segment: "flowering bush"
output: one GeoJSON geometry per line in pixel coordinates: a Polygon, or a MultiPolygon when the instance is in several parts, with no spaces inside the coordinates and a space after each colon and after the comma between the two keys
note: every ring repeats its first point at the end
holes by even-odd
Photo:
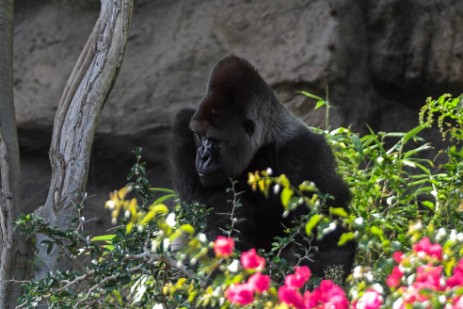
{"type": "Polygon", "coordinates": [[[306,266],[296,266],[293,273],[287,274],[280,285],[276,282],[272,282],[270,276],[263,274],[265,262],[264,258],[258,255],[254,249],[241,253],[241,266],[244,273],[251,271],[256,272],[243,282],[233,283],[224,291],[225,298],[233,305],[243,306],[251,304],[264,303],[272,308],[277,307],[286,307],[299,309],[322,308],[341,308],[362,309],[394,308],[398,309],[415,308],[419,303],[419,308],[441,308],[450,309],[463,308],[463,262],[461,246],[463,242],[463,233],[458,233],[453,229],[447,237],[447,231],[440,229],[435,233],[434,238],[440,238],[443,245],[437,242],[433,243],[428,236],[420,238],[423,231],[415,229],[419,224],[411,226],[409,232],[410,238],[419,240],[412,244],[408,252],[395,251],[391,258],[394,265],[384,283],[389,289],[385,291],[382,285],[375,283],[368,285],[364,284],[375,280],[367,275],[354,275],[354,279],[362,283],[352,287],[350,292],[353,297],[349,301],[343,288],[330,280],[323,280],[311,291],[306,287],[311,275],[311,270],[306,266]],[[277,290],[276,295],[270,288],[272,284],[277,290]],[[261,299],[254,297],[258,294],[267,296],[261,299]]]}
{"type": "MultiPolygon", "coordinates": [[[[412,246],[412,250],[406,253],[398,252],[394,255],[394,260],[395,264],[392,273],[387,277],[386,282],[392,292],[388,302],[393,308],[405,308],[410,307],[419,302],[422,308],[463,308],[463,300],[460,304],[460,299],[463,292],[463,259],[461,256],[461,242],[457,240],[457,235],[456,231],[452,231],[450,237],[442,245],[438,243],[432,243],[428,237],[424,237],[417,242],[412,246]]],[[[447,233],[442,228],[441,233],[447,233]]]]}
{"type": "MultiPolygon", "coordinates": [[[[146,177],[146,169],[137,150],[137,161],[129,175],[130,181],[124,189],[112,193],[106,205],[116,225],[109,234],[92,236],[73,228],[62,230],[48,225],[33,215],[23,215],[18,223],[27,235],[46,234],[50,240],[42,243],[51,251],[54,246],[61,246],[68,256],[77,260],[72,269],[48,274],[46,278],[24,283],[18,308],[36,307],[42,303],[52,308],[82,307],[153,308],[280,308],[338,308],[361,309],[392,308],[422,308],[463,309],[463,160],[462,135],[463,119],[460,99],[446,95],[436,100],[428,100],[421,113],[421,125],[405,133],[372,132],[362,137],[345,128],[339,128],[325,134],[339,162],[339,171],[350,186],[353,196],[350,214],[335,207],[321,213],[324,197],[316,194],[316,183],[291,184],[285,175],[271,176],[268,170],[250,174],[249,185],[256,191],[279,193],[286,213],[300,207],[307,207],[307,216],[288,228],[284,237],[276,238],[270,251],[251,249],[245,252],[237,252],[233,238],[220,236],[216,239],[208,239],[203,232],[208,209],[198,204],[181,207],[174,191],[151,187],[146,177]],[[354,239],[358,244],[355,268],[345,282],[334,267],[323,279],[315,278],[303,263],[311,254],[310,249],[305,256],[297,256],[295,268],[281,256],[282,249],[294,243],[301,232],[320,237],[332,228],[334,216],[337,224],[343,224],[351,231],[341,236],[340,243],[354,239]],[[432,148],[417,135],[436,119],[443,136],[457,143],[439,151],[439,160],[423,159],[417,155],[432,148]]],[[[79,226],[83,228],[85,219],[78,217],[79,226]]]]}

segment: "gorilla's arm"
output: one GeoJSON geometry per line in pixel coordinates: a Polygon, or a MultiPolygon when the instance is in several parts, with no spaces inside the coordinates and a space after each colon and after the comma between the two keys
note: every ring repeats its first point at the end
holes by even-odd
{"type": "Polygon", "coordinates": [[[191,109],[186,109],[179,112],[176,116],[173,128],[173,138],[175,142],[173,143],[171,155],[172,167],[172,173],[173,179],[176,189],[180,196],[181,200],[191,201],[195,200],[200,202],[199,198],[201,197],[199,190],[200,188],[199,181],[195,167],[195,162],[196,150],[193,133],[189,128],[189,123],[191,118],[195,111],[191,109]]]}
{"type": "Polygon", "coordinates": [[[306,180],[314,182],[321,193],[331,195],[335,201],[328,202],[329,206],[347,209],[351,198],[350,192],[346,184],[336,172],[336,164],[334,156],[325,139],[322,135],[314,133],[305,127],[301,127],[294,137],[284,142],[278,152],[279,156],[277,164],[281,167],[281,171],[287,175],[292,184],[297,185],[306,180]]]}
{"type": "MultiPolygon", "coordinates": [[[[314,133],[306,128],[302,128],[300,133],[296,134],[295,137],[285,142],[281,148],[279,154],[279,166],[293,184],[297,185],[305,180],[313,181],[321,193],[328,194],[335,199],[327,201],[327,206],[332,207],[341,207],[347,210],[348,209],[351,196],[350,192],[346,184],[336,172],[336,162],[331,150],[323,136],[314,133]]],[[[313,245],[318,247],[318,251],[315,256],[314,262],[308,263],[312,271],[319,276],[324,276],[326,269],[334,265],[340,265],[348,275],[354,261],[356,245],[355,242],[350,242],[341,247],[337,246],[338,241],[343,232],[348,232],[343,228],[339,226],[336,230],[326,235],[319,241],[312,242],[313,245]]],[[[300,207],[291,214],[294,219],[305,213],[304,207],[300,207]]]]}

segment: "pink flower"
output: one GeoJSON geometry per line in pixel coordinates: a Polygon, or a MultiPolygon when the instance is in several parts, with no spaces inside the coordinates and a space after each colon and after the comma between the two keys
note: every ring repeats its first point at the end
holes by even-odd
{"type": "Polygon", "coordinates": [[[300,308],[304,308],[302,295],[296,290],[292,288],[285,285],[284,285],[279,288],[278,292],[278,296],[281,302],[287,304],[287,305],[291,305],[298,309],[300,308]]]}
{"type": "Polygon", "coordinates": [[[404,254],[402,252],[398,251],[397,251],[393,253],[393,258],[396,263],[400,264],[403,259],[404,254]]]}
{"type": "MultiPolygon", "coordinates": [[[[408,286],[410,287],[402,287],[401,290],[403,302],[405,305],[412,305],[418,303],[422,303],[428,300],[429,294],[427,295],[423,294],[413,286],[408,286]]],[[[410,306],[405,306],[403,308],[407,308],[410,306]]],[[[428,308],[432,308],[430,307],[425,307],[428,308]]]]}
{"type": "Polygon", "coordinates": [[[386,280],[387,285],[392,288],[398,287],[400,283],[402,276],[403,278],[403,273],[398,266],[394,266],[392,272],[388,277],[386,280]]]}
{"type": "Polygon", "coordinates": [[[261,271],[265,266],[266,262],[264,258],[258,255],[257,256],[256,250],[253,248],[248,251],[242,253],[240,259],[242,266],[246,269],[255,269],[259,271],[261,271]]]}
{"type": "Polygon", "coordinates": [[[295,273],[286,276],[285,281],[284,281],[286,286],[296,289],[303,287],[305,283],[310,279],[311,273],[310,269],[306,266],[298,267],[297,265],[295,268],[295,273]]]}
{"type": "Polygon", "coordinates": [[[463,298],[462,296],[458,296],[451,300],[452,305],[449,305],[449,304],[444,308],[447,309],[463,309],[463,298]]]}
{"type": "Polygon", "coordinates": [[[229,302],[233,304],[246,305],[252,303],[254,300],[254,292],[253,287],[249,284],[244,283],[246,284],[232,284],[225,292],[225,296],[229,302]]]}
{"type": "Polygon", "coordinates": [[[294,269],[296,274],[306,282],[310,279],[311,273],[309,267],[305,266],[296,266],[294,269]]]}
{"type": "Polygon", "coordinates": [[[315,295],[313,294],[309,291],[305,291],[303,297],[303,308],[316,308],[319,302],[318,295],[315,295]]]}
{"type": "Polygon", "coordinates": [[[214,244],[214,252],[217,257],[228,257],[232,255],[234,248],[234,240],[235,239],[222,236],[218,236],[215,241],[214,244]]]}
{"type": "Polygon", "coordinates": [[[414,245],[413,246],[413,251],[418,254],[423,253],[428,256],[435,258],[439,260],[442,260],[442,249],[441,245],[437,243],[432,245],[428,237],[423,237],[419,242],[414,245]]]}
{"type": "Polygon", "coordinates": [[[349,304],[348,300],[343,289],[330,280],[322,280],[319,287],[316,288],[309,296],[307,300],[308,303],[318,303],[323,306],[320,308],[326,308],[347,309],[349,304]]]}
{"type": "Polygon", "coordinates": [[[463,286],[463,259],[460,259],[455,267],[453,271],[453,275],[447,279],[447,286],[452,288],[453,287],[459,286],[463,286]]]}
{"type": "Polygon", "coordinates": [[[372,289],[370,289],[365,292],[355,303],[353,307],[353,309],[377,309],[381,307],[383,300],[382,296],[376,291],[372,289]]]}
{"type": "Polygon", "coordinates": [[[441,281],[443,266],[421,265],[416,270],[416,277],[415,281],[413,285],[417,290],[426,289],[434,290],[438,291],[442,291],[444,287],[442,285],[441,281]]]}
{"type": "Polygon", "coordinates": [[[252,287],[254,291],[258,292],[256,293],[261,293],[268,290],[270,286],[270,277],[267,275],[262,275],[262,274],[258,272],[250,277],[248,280],[248,284],[252,287]]]}

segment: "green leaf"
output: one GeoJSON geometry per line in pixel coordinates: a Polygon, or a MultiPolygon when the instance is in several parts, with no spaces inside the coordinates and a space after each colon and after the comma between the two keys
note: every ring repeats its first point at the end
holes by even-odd
{"type": "Polygon", "coordinates": [[[322,107],[326,105],[326,101],[320,100],[319,102],[318,100],[314,109],[317,110],[322,107]]]}
{"type": "Polygon", "coordinates": [[[349,233],[343,233],[340,238],[338,242],[338,246],[342,246],[348,242],[355,239],[355,233],[351,232],[347,232],[349,233]]]}
{"type": "Polygon", "coordinates": [[[285,187],[282,191],[281,196],[281,201],[284,208],[287,208],[290,200],[293,194],[293,192],[289,187],[285,187]]]}
{"type": "Polygon", "coordinates": [[[404,157],[405,159],[413,155],[422,151],[428,150],[434,148],[428,144],[424,144],[426,145],[421,145],[420,147],[410,150],[404,153],[404,157]]]}
{"type": "Polygon", "coordinates": [[[434,210],[434,203],[430,201],[423,201],[420,203],[424,206],[425,206],[431,210],[434,210]]]}
{"type": "Polygon", "coordinates": [[[52,241],[48,240],[43,240],[41,243],[41,245],[47,245],[47,254],[48,256],[51,252],[53,248],[54,244],[52,241]]]}
{"type": "Polygon", "coordinates": [[[311,237],[312,233],[313,230],[320,221],[322,218],[323,217],[319,214],[314,214],[310,219],[306,225],[306,229],[305,227],[306,233],[309,237],[310,235],[311,237]]]}
{"type": "Polygon", "coordinates": [[[168,194],[161,197],[157,199],[153,202],[154,205],[163,203],[165,201],[169,199],[176,198],[179,196],[175,193],[172,194],[168,194]]]}
{"type": "Polygon", "coordinates": [[[340,207],[335,207],[337,208],[330,207],[329,210],[330,214],[332,215],[341,217],[346,218],[348,217],[348,213],[344,209],[340,207]]]}
{"type": "Polygon", "coordinates": [[[126,234],[130,234],[131,230],[132,231],[134,224],[132,222],[128,222],[130,223],[127,223],[126,228],[126,234]]]}
{"type": "Polygon", "coordinates": [[[370,227],[370,233],[375,236],[380,237],[378,238],[383,239],[384,234],[382,230],[379,228],[375,226],[371,226],[373,227],[370,227]]]}
{"type": "Polygon", "coordinates": [[[180,226],[180,230],[182,230],[182,231],[187,233],[191,235],[193,235],[195,231],[194,227],[190,224],[182,224],[184,225],[180,226]]]}
{"type": "Polygon", "coordinates": [[[403,139],[402,144],[405,145],[411,138],[415,136],[424,129],[427,127],[420,125],[419,125],[406,133],[403,137],[403,139]]]}
{"type": "Polygon", "coordinates": [[[351,140],[353,144],[355,151],[361,155],[362,159],[363,159],[363,148],[362,143],[360,139],[357,135],[352,135],[351,138],[351,140]]]}
{"type": "Polygon", "coordinates": [[[108,241],[108,242],[112,240],[116,235],[117,234],[104,234],[106,235],[101,235],[93,237],[90,239],[92,242],[103,241],[108,241]]]}
{"type": "Polygon", "coordinates": [[[306,91],[299,91],[297,92],[305,96],[313,99],[319,101],[324,101],[323,98],[320,97],[310,93],[306,91]]]}
{"type": "Polygon", "coordinates": [[[149,189],[151,190],[149,191],[158,192],[162,192],[172,194],[176,194],[176,192],[174,190],[166,188],[154,187],[153,187],[149,189]]]}

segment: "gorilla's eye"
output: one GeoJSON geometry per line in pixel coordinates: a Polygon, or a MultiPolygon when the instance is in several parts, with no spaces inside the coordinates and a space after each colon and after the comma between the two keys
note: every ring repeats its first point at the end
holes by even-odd
{"type": "Polygon", "coordinates": [[[246,133],[250,136],[254,133],[255,125],[253,121],[248,119],[244,121],[243,120],[242,125],[246,133]]]}

